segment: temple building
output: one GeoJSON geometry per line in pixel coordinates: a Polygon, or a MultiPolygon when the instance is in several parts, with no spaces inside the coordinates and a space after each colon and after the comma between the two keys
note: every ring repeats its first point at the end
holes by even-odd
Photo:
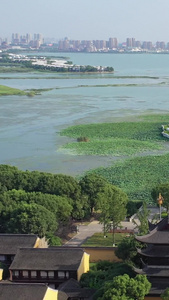
{"type": "Polygon", "coordinates": [[[169,287],[169,229],[168,216],[160,221],[157,225],[151,225],[149,234],[142,236],[136,236],[136,240],[144,244],[146,247],[137,250],[141,256],[142,264],[142,269],[135,268],[135,272],[139,274],[145,274],[152,285],[152,287],[149,294],[149,298],[146,297],[146,299],[160,299],[159,297],[164,290],[169,287]]]}

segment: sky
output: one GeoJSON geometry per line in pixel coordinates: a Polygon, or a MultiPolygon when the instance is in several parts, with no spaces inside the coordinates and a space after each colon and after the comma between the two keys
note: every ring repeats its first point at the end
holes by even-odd
{"type": "Polygon", "coordinates": [[[169,24],[169,0],[0,0],[0,38],[11,37],[12,33],[18,33],[22,35],[29,33],[40,33],[45,37],[60,39],[67,37],[76,40],[91,40],[100,39],[107,40],[111,37],[117,37],[119,42],[125,42],[127,37],[133,37],[137,40],[144,41],[162,41],[169,42],[169,36],[168,32],[169,24]]]}

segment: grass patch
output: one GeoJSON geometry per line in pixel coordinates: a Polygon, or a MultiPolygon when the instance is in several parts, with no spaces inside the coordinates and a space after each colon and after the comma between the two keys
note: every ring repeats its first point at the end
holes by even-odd
{"type": "Polygon", "coordinates": [[[33,97],[33,96],[41,94],[41,92],[49,91],[53,89],[53,88],[36,89],[32,89],[23,91],[21,90],[9,87],[8,86],[0,85],[0,96],[9,95],[27,95],[29,97],[33,97]]]}
{"type": "Polygon", "coordinates": [[[21,90],[17,89],[2,85],[0,85],[0,96],[9,95],[27,95],[27,93],[21,90]]]}
{"type": "MultiPolygon", "coordinates": [[[[86,240],[87,241],[80,246],[87,247],[111,247],[113,246],[113,242],[112,233],[107,233],[107,238],[104,238],[103,233],[95,233],[95,234],[86,240]]],[[[115,241],[117,245],[121,242],[124,237],[126,237],[127,234],[125,233],[115,233],[115,241]]]]}

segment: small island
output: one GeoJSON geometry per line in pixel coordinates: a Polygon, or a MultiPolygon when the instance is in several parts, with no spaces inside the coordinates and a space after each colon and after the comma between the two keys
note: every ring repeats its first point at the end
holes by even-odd
{"type": "Polygon", "coordinates": [[[64,73],[68,72],[87,73],[110,73],[114,72],[114,68],[109,66],[101,66],[81,65],[77,65],[63,57],[55,57],[57,58],[51,57],[51,58],[43,56],[31,56],[9,53],[10,54],[4,53],[6,54],[1,54],[0,59],[1,68],[2,67],[8,67],[8,71],[12,71],[12,67],[14,69],[19,66],[22,70],[32,71],[31,70],[35,71],[35,70],[39,71],[50,72],[59,72],[64,73]]]}

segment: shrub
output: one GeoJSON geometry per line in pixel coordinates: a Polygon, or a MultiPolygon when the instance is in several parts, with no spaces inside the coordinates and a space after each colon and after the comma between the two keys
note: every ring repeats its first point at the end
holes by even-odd
{"type": "Polygon", "coordinates": [[[82,136],[77,138],[77,142],[89,142],[89,138],[85,136],[82,136]]]}

